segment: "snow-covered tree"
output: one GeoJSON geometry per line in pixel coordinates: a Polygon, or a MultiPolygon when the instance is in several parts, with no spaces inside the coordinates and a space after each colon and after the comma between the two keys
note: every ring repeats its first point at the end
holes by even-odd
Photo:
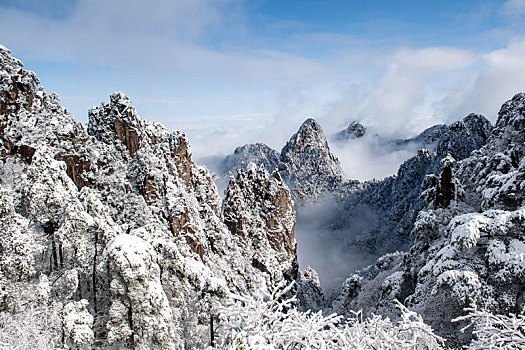
{"type": "Polygon", "coordinates": [[[103,260],[99,267],[102,273],[108,270],[109,289],[111,300],[108,325],[108,343],[139,349],[153,348],[164,349],[173,349],[180,348],[180,341],[173,320],[172,312],[160,281],[160,269],[157,261],[157,257],[151,245],[138,237],[125,234],[121,234],[109,243],[103,255],[103,260]]]}
{"type": "Polygon", "coordinates": [[[83,350],[91,349],[91,346],[94,340],[94,333],[92,329],[94,320],[92,315],[87,310],[88,301],[84,299],[77,302],[71,302],[66,305],[63,310],[63,332],[65,340],[65,343],[69,348],[83,350]]]}
{"type": "Polygon", "coordinates": [[[474,338],[466,348],[467,350],[488,349],[517,350],[525,348],[525,315],[517,315],[513,314],[505,315],[495,315],[488,311],[471,308],[465,310],[469,314],[454,319],[453,322],[467,321],[469,324],[461,329],[462,332],[472,327],[474,338]]]}
{"type": "Polygon", "coordinates": [[[434,334],[432,328],[424,323],[420,316],[398,303],[402,315],[398,323],[378,315],[374,315],[364,319],[360,311],[347,320],[335,314],[324,316],[322,312],[298,311],[294,304],[296,298],[284,298],[293,286],[280,282],[271,295],[242,296],[232,295],[233,302],[227,307],[221,310],[222,325],[219,329],[221,338],[217,348],[222,349],[335,349],[442,349],[445,340],[434,334]]]}

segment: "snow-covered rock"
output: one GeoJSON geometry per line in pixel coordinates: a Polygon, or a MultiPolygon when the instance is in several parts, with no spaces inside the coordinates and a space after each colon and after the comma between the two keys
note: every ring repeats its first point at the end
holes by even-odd
{"type": "Polygon", "coordinates": [[[223,178],[237,175],[237,170],[245,170],[250,163],[260,166],[262,165],[270,174],[277,168],[282,178],[291,190],[294,201],[299,205],[317,200],[327,193],[335,190],[343,181],[343,174],[341,166],[338,160],[330,151],[326,137],[321,127],[315,120],[310,118],[305,121],[282,149],[280,153],[261,143],[239,147],[235,149],[234,153],[226,157],[222,164],[222,173],[218,174],[223,178]]]}
{"type": "Polygon", "coordinates": [[[281,175],[287,182],[297,201],[306,200],[314,200],[318,198],[328,191],[332,191],[338,187],[343,180],[343,174],[342,169],[338,160],[330,151],[326,137],[320,126],[315,120],[310,118],[305,121],[298,130],[281,150],[279,169],[281,175]]]}
{"type": "Polygon", "coordinates": [[[94,340],[94,333],[92,329],[94,318],[88,311],[86,307],[88,305],[88,301],[84,299],[77,302],[69,302],[64,308],[63,312],[64,334],[65,342],[69,348],[76,349],[90,349],[94,340]]]}
{"type": "Polygon", "coordinates": [[[296,248],[295,237],[295,211],[289,190],[277,171],[270,176],[262,164],[258,169],[252,162],[247,171],[240,170],[235,178],[232,178],[226,191],[226,197],[224,201],[224,221],[232,233],[236,235],[254,252],[252,258],[252,265],[261,271],[270,274],[274,282],[281,280],[285,271],[285,277],[291,280],[297,278],[296,248]]]}
{"type": "Polygon", "coordinates": [[[448,128],[445,124],[439,124],[430,127],[426,129],[421,133],[413,138],[405,139],[399,139],[391,141],[387,144],[391,147],[396,150],[405,148],[412,149],[419,149],[423,148],[428,149],[435,152],[439,141],[443,134],[447,132],[448,128]]]}
{"type": "Polygon", "coordinates": [[[360,122],[356,121],[352,121],[347,128],[333,135],[333,140],[337,142],[345,142],[359,138],[363,137],[366,133],[367,129],[360,122]]]}
{"type": "Polygon", "coordinates": [[[143,349],[151,348],[166,349],[181,348],[180,340],[176,336],[172,312],[166,295],[161,284],[160,273],[160,268],[157,262],[157,255],[152,246],[139,237],[125,234],[121,234],[114,238],[107,246],[103,254],[100,268],[100,274],[108,273],[101,278],[107,278],[109,282],[110,302],[108,314],[108,342],[116,346],[143,349]]]}
{"type": "Polygon", "coordinates": [[[239,170],[246,170],[249,164],[252,163],[259,167],[262,164],[267,171],[271,173],[278,167],[279,159],[279,153],[266,145],[261,143],[257,143],[255,144],[249,144],[242,146],[236,148],[233,153],[225,158],[223,166],[228,178],[231,176],[235,176],[239,170]]]}

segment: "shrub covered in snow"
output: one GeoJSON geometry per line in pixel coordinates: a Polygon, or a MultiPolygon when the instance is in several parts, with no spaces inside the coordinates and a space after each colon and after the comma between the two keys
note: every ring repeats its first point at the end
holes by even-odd
{"type": "Polygon", "coordinates": [[[0,312],[0,349],[35,349],[50,350],[59,348],[61,344],[62,326],[62,321],[59,304],[34,303],[26,307],[23,311],[15,313],[0,312]]]}
{"type": "Polygon", "coordinates": [[[420,316],[400,304],[401,317],[398,322],[393,322],[388,318],[376,315],[363,319],[361,312],[354,313],[354,317],[347,319],[335,314],[324,316],[322,312],[300,312],[294,306],[295,298],[285,299],[285,295],[291,290],[292,285],[286,286],[282,281],[270,295],[242,296],[235,295],[231,304],[222,310],[221,316],[224,323],[219,330],[220,340],[217,348],[224,349],[377,349],[441,349],[445,341],[435,334],[430,326],[426,325],[420,316]]]}
{"type": "Polygon", "coordinates": [[[87,310],[88,301],[84,299],[77,302],[70,302],[64,307],[63,314],[63,333],[67,346],[74,349],[90,349],[94,339],[94,333],[92,329],[94,320],[92,315],[87,310]]]}
{"type": "Polygon", "coordinates": [[[454,319],[453,322],[466,321],[470,323],[460,331],[463,332],[469,328],[473,327],[474,338],[466,349],[470,350],[481,349],[502,349],[506,350],[517,349],[521,349],[525,348],[525,315],[495,315],[489,312],[470,308],[466,310],[469,314],[454,319]]]}

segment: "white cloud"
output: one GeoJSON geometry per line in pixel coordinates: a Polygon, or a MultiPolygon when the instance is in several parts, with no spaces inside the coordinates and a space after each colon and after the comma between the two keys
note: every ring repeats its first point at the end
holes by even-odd
{"type": "Polygon", "coordinates": [[[441,95],[445,94],[457,80],[458,76],[465,75],[464,70],[477,62],[477,55],[471,51],[447,47],[431,47],[420,49],[403,48],[390,55],[386,70],[374,80],[350,86],[340,100],[329,106],[325,114],[327,120],[332,118],[340,125],[342,121],[360,120],[375,132],[400,136],[408,136],[418,132],[442,119],[431,113],[432,105],[441,95]]]}
{"type": "Polygon", "coordinates": [[[519,17],[525,15],[525,0],[508,0],[502,7],[502,13],[507,16],[510,17],[515,17],[513,18],[519,17]]]}
{"type": "MultiPolygon", "coordinates": [[[[10,8],[0,10],[0,30],[3,34],[2,43],[29,58],[74,64],[78,70],[85,65],[97,65],[131,78],[113,84],[130,93],[139,111],[146,118],[155,119],[177,129],[188,129],[196,152],[211,151],[207,144],[212,138],[217,145],[212,151],[225,153],[246,142],[263,141],[278,150],[306,118],[313,117],[320,121],[327,134],[340,130],[351,120],[360,120],[374,133],[411,136],[438,122],[453,122],[472,112],[482,113],[494,122],[500,104],[517,92],[525,89],[525,71],[521,62],[525,54],[525,40],[518,37],[501,49],[484,52],[453,47],[393,48],[375,48],[363,38],[337,33],[305,33],[293,35],[285,41],[286,51],[270,38],[258,37],[247,33],[243,2],[235,0],[156,1],[94,0],[77,2],[77,6],[66,17],[58,19],[10,8]],[[218,126],[203,115],[229,122],[218,126]],[[306,48],[320,53],[308,56],[301,51],[306,48]],[[258,122],[249,121],[256,114],[258,122]],[[188,127],[193,123],[201,129],[188,127]]],[[[64,91],[66,95],[82,95],[88,97],[64,100],[81,107],[82,116],[91,105],[98,103],[106,82],[101,82],[90,91],[64,91]],[[93,102],[88,95],[98,96],[93,102]]],[[[359,176],[381,177],[396,170],[399,159],[391,161],[377,159],[383,166],[376,171],[370,166],[359,176]]],[[[350,174],[358,170],[359,158],[348,157],[342,148],[339,153],[350,174]]],[[[503,7],[514,14],[525,13],[524,1],[510,0],[503,7]]],[[[372,154],[362,149],[348,150],[356,157],[366,154],[373,159],[372,154]]]]}
{"type": "Polygon", "coordinates": [[[525,91],[525,69],[523,69],[523,58],[525,55],[525,39],[512,40],[505,48],[483,53],[480,53],[480,63],[472,70],[470,78],[464,85],[462,89],[451,90],[449,93],[440,103],[442,109],[447,108],[450,121],[459,119],[471,112],[482,114],[494,123],[497,118],[497,113],[503,102],[513,97],[516,93],[525,91]]]}
{"type": "MultiPolygon", "coordinates": [[[[505,48],[484,52],[480,52],[443,47],[436,47],[420,49],[402,49],[392,55],[387,69],[373,83],[349,85],[337,102],[329,104],[323,118],[323,125],[328,131],[344,127],[343,121],[359,120],[369,128],[369,135],[377,133],[384,136],[397,137],[407,137],[415,135],[431,125],[442,123],[449,124],[464,117],[472,112],[482,114],[494,123],[500,106],[517,92],[525,91],[525,72],[522,59],[525,55],[525,39],[518,39],[510,42],[505,48]]],[[[398,166],[411,154],[399,152],[390,155],[379,152],[373,138],[365,138],[342,147],[334,144],[334,151],[340,159],[347,176],[358,179],[379,178],[396,173],[398,166]]]]}
{"type": "Polygon", "coordinates": [[[58,20],[15,9],[3,9],[0,13],[0,30],[4,33],[10,33],[3,38],[6,47],[15,47],[26,55],[39,58],[85,64],[95,63],[116,68],[135,69],[142,71],[161,71],[167,73],[197,71],[202,74],[233,80],[245,80],[254,79],[264,81],[274,80],[297,79],[303,76],[327,75],[327,67],[310,59],[289,53],[265,49],[248,50],[244,48],[232,46],[228,48],[221,47],[223,40],[215,40],[219,36],[235,39],[236,34],[243,31],[242,2],[235,0],[213,1],[209,0],[179,1],[158,0],[153,2],[116,0],[112,1],[95,0],[87,2],[81,1],[69,17],[58,20]]]}

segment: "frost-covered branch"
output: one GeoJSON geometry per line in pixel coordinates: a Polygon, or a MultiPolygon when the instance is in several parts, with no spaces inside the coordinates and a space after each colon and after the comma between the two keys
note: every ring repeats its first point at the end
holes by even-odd
{"type": "Polygon", "coordinates": [[[218,343],[218,348],[225,349],[244,349],[249,348],[272,349],[404,349],[439,349],[443,347],[444,340],[435,334],[430,326],[426,325],[418,314],[409,310],[402,305],[397,304],[401,311],[401,320],[394,324],[390,319],[375,314],[363,321],[362,312],[356,312],[354,317],[347,320],[335,314],[324,316],[321,311],[315,313],[310,311],[300,312],[293,305],[293,299],[282,298],[291,288],[281,282],[270,296],[233,296],[233,302],[227,307],[221,310],[223,325],[219,333],[221,339],[218,343]]]}
{"type": "Polygon", "coordinates": [[[60,312],[60,308],[57,304],[49,306],[45,303],[41,305],[31,305],[21,312],[17,313],[0,312],[0,349],[51,349],[55,349],[59,347],[61,343],[62,323],[60,312]]]}
{"type": "Polygon", "coordinates": [[[471,308],[466,308],[468,314],[452,320],[454,322],[467,321],[469,324],[461,329],[462,332],[469,328],[474,327],[473,333],[475,337],[467,348],[468,349],[523,349],[525,346],[525,315],[495,315],[487,311],[479,310],[471,308]]]}

